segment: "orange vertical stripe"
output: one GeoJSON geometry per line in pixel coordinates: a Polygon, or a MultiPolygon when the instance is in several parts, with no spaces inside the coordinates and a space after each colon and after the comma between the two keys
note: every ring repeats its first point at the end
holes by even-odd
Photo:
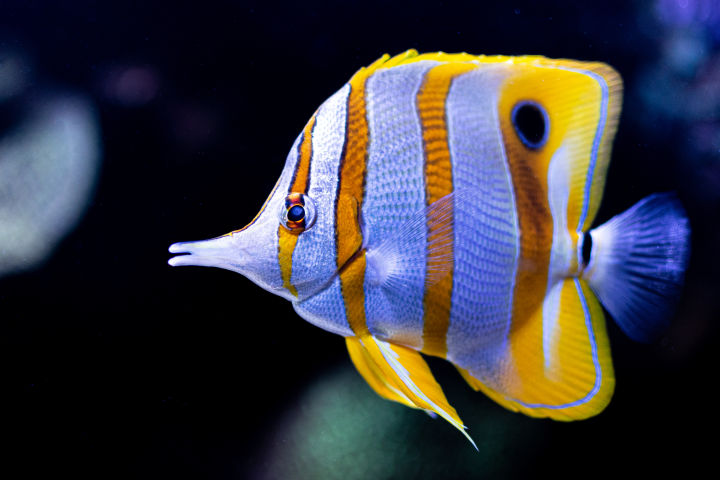
{"type": "Polygon", "coordinates": [[[519,256],[513,296],[512,315],[509,335],[510,363],[517,376],[516,384],[512,386],[514,398],[527,398],[534,387],[535,379],[545,377],[543,357],[543,303],[547,288],[553,236],[553,222],[548,199],[548,170],[551,159],[565,135],[551,108],[547,108],[551,127],[546,145],[536,150],[527,149],[520,141],[511,120],[512,107],[520,100],[533,100],[545,105],[543,77],[532,76],[533,72],[539,75],[543,72],[529,67],[525,71],[517,69],[515,74],[507,79],[501,90],[498,112],[507,160],[513,184],[519,231],[519,256]]]}
{"type": "MultiPolygon", "coordinates": [[[[342,268],[359,248],[363,244],[358,215],[364,195],[364,184],[366,169],[368,134],[364,88],[367,75],[356,74],[350,82],[351,91],[348,98],[346,136],[343,154],[341,161],[336,202],[336,218],[337,262],[338,268],[342,268]]],[[[367,333],[367,327],[364,306],[364,261],[355,260],[340,273],[341,286],[348,322],[352,330],[358,335],[367,333]]]]}
{"type": "Polygon", "coordinates": [[[310,165],[312,157],[312,134],[316,121],[316,115],[313,115],[303,130],[303,138],[299,148],[299,157],[288,194],[295,192],[306,194],[309,187],[310,169],[310,165]]]}
{"type": "Polygon", "coordinates": [[[553,118],[553,111],[549,110],[551,130],[546,144],[538,150],[530,150],[521,143],[511,122],[511,112],[514,105],[520,100],[533,99],[541,104],[545,103],[540,88],[532,89],[534,85],[541,84],[542,79],[536,79],[527,72],[520,71],[516,76],[508,79],[502,89],[498,108],[500,123],[508,165],[513,182],[520,237],[520,251],[513,306],[512,331],[520,328],[541,306],[546,292],[553,232],[553,222],[549,204],[547,179],[549,166],[552,156],[560,144],[564,132],[558,128],[559,122],[553,118]],[[528,97],[528,92],[533,92],[534,96],[528,97]],[[531,84],[526,77],[536,82],[531,84]]]}
{"type": "Polygon", "coordinates": [[[347,106],[345,140],[339,170],[336,200],[335,222],[336,232],[336,257],[347,320],[354,333],[359,336],[369,333],[365,314],[364,295],[365,255],[360,251],[363,241],[359,217],[364,196],[367,155],[367,150],[369,139],[365,92],[366,81],[381,65],[387,61],[387,57],[383,57],[370,66],[359,71],[349,81],[350,89],[347,106]]]}
{"type": "MultiPolygon", "coordinates": [[[[448,141],[446,114],[446,101],[452,80],[456,76],[473,69],[476,65],[468,63],[448,63],[439,65],[427,72],[422,86],[417,96],[417,107],[421,123],[424,146],[425,162],[425,184],[426,204],[430,205],[453,191],[452,167],[448,141]]],[[[449,272],[439,281],[427,287],[424,294],[423,353],[444,357],[447,353],[446,337],[450,319],[453,278],[452,266],[449,272]]],[[[432,221],[430,214],[427,219],[428,225],[428,240],[432,240],[443,225],[432,221]]],[[[452,259],[453,243],[447,243],[445,247],[452,259]]],[[[448,221],[452,222],[453,213],[448,221]]]]}
{"type": "MultiPolygon", "coordinates": [[[[312,132],[317,118],[314,114],[303,131],[303,136],[299,146],[299,151],[297,164],[289,187],[288,194],[295,192],[302,193],[306,193],[309,187],[310,171],[310,167],[312,156],[312,132]]],[[[292,269],[292,256],[298,240],[298,234],[290,231],[281,224],[278,229],[278,257],[283,283],[283,287],[289,291],[296,297],[298,296],[297,288],[291,283],[292,269]]]]}

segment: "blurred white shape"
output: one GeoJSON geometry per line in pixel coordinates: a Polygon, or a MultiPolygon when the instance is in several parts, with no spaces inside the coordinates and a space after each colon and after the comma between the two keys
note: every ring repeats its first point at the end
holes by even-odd
{"type": "Polygon", "coordinates": [[[28,103],[21,121],[4,132],[0,132],[0,276],[30,268],[45,260],[62,239],[74,226],[86,207],[97,176],[101,149],[97,115],[89,101],[78,95],[53,95],[33,100],[28,103]]]}

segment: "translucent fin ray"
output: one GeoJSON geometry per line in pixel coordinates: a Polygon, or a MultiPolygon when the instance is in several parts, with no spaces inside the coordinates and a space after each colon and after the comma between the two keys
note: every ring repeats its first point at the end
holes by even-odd
{"type": "Polygon", "coordinates": [[[416,279],[422,277],[426,286],[433,285],[443,278],[451,269],[453,264],[452,248],[453,236],[453,206],[457,193],[451,193],[415,213],[391,236],[384,240],[378,245],[367,249],[367,256],[372,283],[397,292],[402,292],[407,288],[417,284],[416,279]],[[433,224],[433,235],[426,240],[429,224],[433,224]],[[417,247],[426,245],[425,249],[417,247]]]}
{"type": "Polygon", "coordinates": [[[689,243],[690,227],[684,211],[678,199],[672,193],[650,195],[625,212],[614,217],[606,223],[591,231],[592,247],[589,264],[584,274],[589,284],[607,310],[625,333],[635,341],[650,342],[657,338],[666,328],[674,311],[683,282],[689,255],[689,243]]]}

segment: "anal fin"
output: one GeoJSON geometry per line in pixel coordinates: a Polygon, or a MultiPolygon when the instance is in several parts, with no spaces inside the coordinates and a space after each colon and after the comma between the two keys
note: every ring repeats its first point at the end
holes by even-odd
{"type": "Polygon", "coordinates": [[[465,430],[465,426],[455,410],[448,402],[443,392],[420,353],[409,348],[389,343],[368,335],[361,338],[346,337],[346,341],[351,358],[359,372],[372,388],[382,397],[412,407],[435,413],[445,419],[464,434],[477,450],[477,446],[465,430]]]}
{"type": "Polygon", "coordinates": [[[481,381],[473,376],[469,371],[460,367],[456,367],[463,378],[475,391],[480,391],[492,400],[506,408],[514,412],[519,412],[520,410],[512,402],[508,401],[504,395],[494,390],[486,385],[481,381]]]}
{"type": "Polygon", "coordinates": [[[368,351],[357,337],[346,337],[346,343],[351,358],[358,371],[365,380],[378,395],[388,400],[394,401],[403,404],[412,408],[418,408],[402,391],[395,387],[393,383],[388,381],[379,367],[373,360],[368,351]]]}
{"type": "Polygon", "coordinates": [[[471,387],[484,393],[507,409],[535,417],[545,417],[565,421],[584,419],[600,413],[608,404],[612,395],[615,382],[603,313],[599,303],[585,282],[575,277],[558,282],[554,287],[557,304],[552,304],[547,300],[543,307],[519,329],[511,332],[503,370],[491,373],[460,368],[460,372],[471,387]],[[547,341],[548,335],[543,335],[543,329],[552,326],[551,341],[547,341]],[[552,316],[552,322],[542,316],[552,316]]]}

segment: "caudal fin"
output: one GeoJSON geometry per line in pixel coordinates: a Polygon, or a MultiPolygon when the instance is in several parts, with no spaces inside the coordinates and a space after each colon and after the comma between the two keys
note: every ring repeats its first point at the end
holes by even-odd
{"type": "Polygon", "coordinates": [[[672,193],[650,195],[625,212],[614,217],[606,223],[590,231],[592,246],[589,263],[583,275],[601,302],[625,333],[636,341],[649,342],[657,338],[669,324],[680,293],[689,256],[689,244],[690,228],[684,209],[677,198],[672,193]]]}

